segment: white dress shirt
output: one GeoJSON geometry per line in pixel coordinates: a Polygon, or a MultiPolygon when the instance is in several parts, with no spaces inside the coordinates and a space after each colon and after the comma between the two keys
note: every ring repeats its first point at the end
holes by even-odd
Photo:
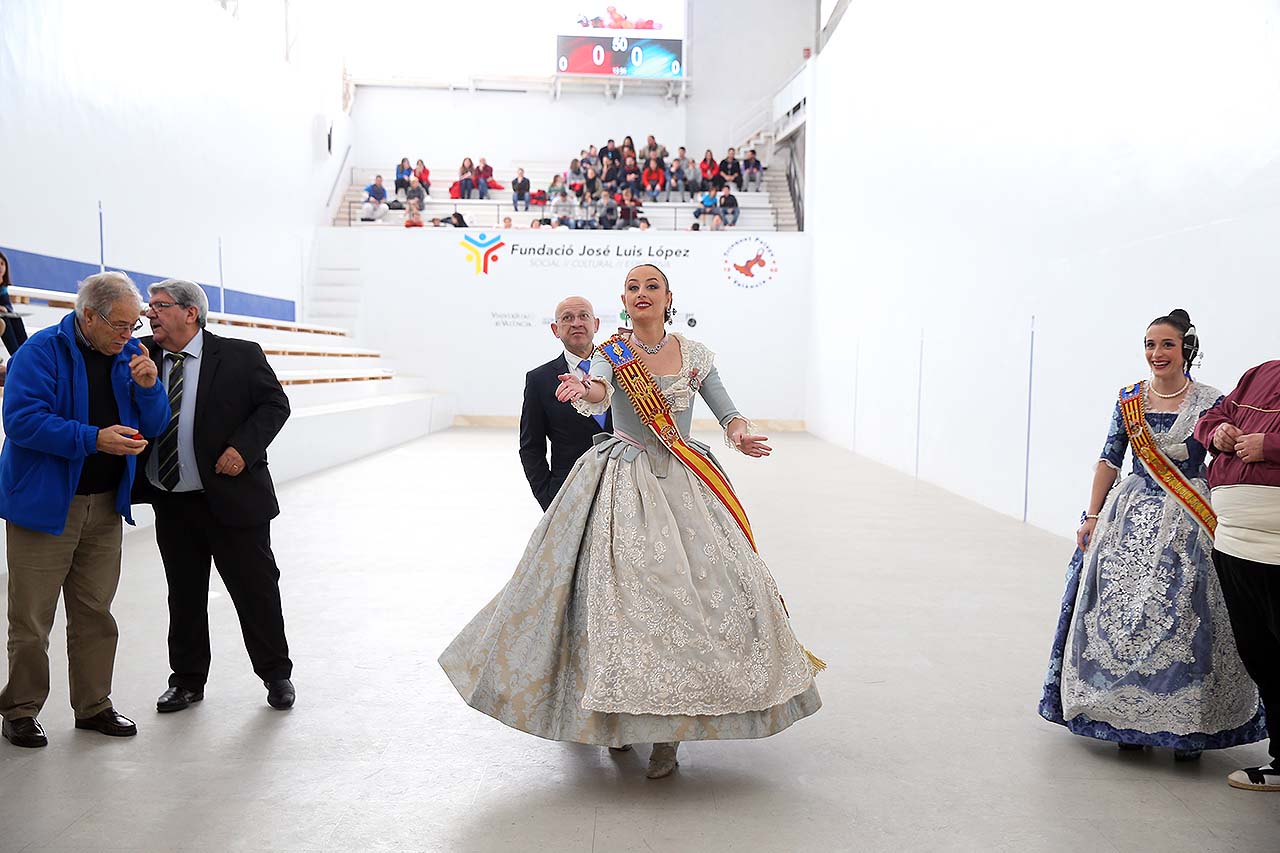
{"type": "MultiPolygon", "coordinates": [[[[203,329],[200,329],[182,350],[187,356],[183,362],[183,386],[178,422],[178,452],[180,476],[174,492],[202,491],[203,487],[196,461],[193,436],[197,393],[203,346],[203,329]]],[[[158,467],[159,463],[158,452],[153,452],[150,456],[146,471],[147,477],[156,488],[165,491],[159,480],[158,467]]],[[[173,362],[165,350],[161,368],[160,377],[167,389],[173,362]]],[[[158,435],[154,441],[158,445],[159,439],[158,435]]]]}

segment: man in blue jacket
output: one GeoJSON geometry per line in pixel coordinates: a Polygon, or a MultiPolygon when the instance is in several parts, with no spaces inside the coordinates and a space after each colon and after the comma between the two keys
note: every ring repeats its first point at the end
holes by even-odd
{"type": "Polygon", "coordinates": [[[0,694],[1,734],[15,746],[43,747],[48,741],[37,719],[49,692],[48,642],[60,593],[63,597],[67,620],[70,696],[78,727],[113,736],[134,736],[137,726],[114,710],[110,697],[118,630],[109,609],[120,578],[122,517],[131,523],[130,498],[138,454],[148,445],[144,437],[162,434],[170,417],[170,405],[153,360],[131,335],[140,327],[141,297],[133,282],[122,273],[109,272],[91,276],[81,283],[74,313],[31,336],[10,362],[3,400],[4,445],[0,453],[0,517],[7,519],[8,597],[8,683],[0,694]]]}

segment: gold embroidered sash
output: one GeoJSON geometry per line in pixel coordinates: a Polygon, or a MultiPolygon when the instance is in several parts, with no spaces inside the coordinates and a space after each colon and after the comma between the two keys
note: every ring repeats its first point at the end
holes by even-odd
{"type": "Polygon", "coordinates": [[[1146,420],[1145,395],[1145,381],[1121,389],[1119,399],[1122,416],[1131,447],[1155,480],[1169,495],[1185,508],[1203,529],[1213,537],[1217,524],[1217,516],[1209,504],[1158,446],[1146,420]]]}

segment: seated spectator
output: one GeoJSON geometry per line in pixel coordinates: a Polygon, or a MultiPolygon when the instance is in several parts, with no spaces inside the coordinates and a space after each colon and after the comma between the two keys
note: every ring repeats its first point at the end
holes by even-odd
{"type": "Polygon", "coordinates": [[[596,170],[593,166],[586,169],[586,173],[579,196],[590,201],[594,200],[601,188],[601,183],[596,170]]]}
{"type": "Polygon", "coordinates": [[[639,221],[641,201],[636,197],[628,187],[622,190],[622,197],[619,203],[619,218],[617,228],[628,228],[633,226],[639,221]]]}
{"type": "Polygon", "coordinates": [[[729,148],[725,159],[720,162],[719,167],[721,182],[717,187],[718,189],[728,182],[732,182],[740,192],[742,188],[741,163],[737,160],[734,148],[729,148]]]}
{"type": "Polygon", "coordinates": [[[461,199],[470,199],[474,190],[476,185],[475,176],[475,167],[470,157],[465,157],[459,169],[459,186],[461,199]]]}
{"type": "Polygon", "coordinates": [[[425,224],[419,209],[411,203],[404,222],[404,227],[408,228],[419,227],[424,227],[425,224]]]}
{"type": "Polygon", "coordinates": [[[638,227],[640,231],[646,231],[650,229],[650,223],[648,219],[643,217],[639,219],[638,227]]]}
{"type": "Polygon", "coordinates": [[[608,164],[602,177],[601,184],[603,190],[611,196],[619,192],[621,186],[622,172],[620,165],[615,160],[607,160],[608,164]]]}
{"type": "Polygon", "coordinates": [[[503,218],[503,230],[509,230],[513,229],[513,222],[512,217],[508,216],[503,218]]]}
{"type": "Polygon", "coordinates": [[[702,160],[699,165],[701,181],[698,188],[704,192],[712,190],[718,191],[719,187],[723,185],[723,180],[720,176],[719,166],[711,150],[707,149],[702,160]]]}
{"type": "Polygon", "coordinates": [[[429,181],[430,171],[425,166],[423,161],[420,158],[416,163],[413,173],[413,176],[417,178],[422,186],[425,193],[429,196],[430,186],[430,179],[429,181]]]}
{"type": "Polygon", "coordinates": [[[656,157],[650,157],[647,166],[642,173],[642,183],[643,189],[648,195],[650,201],[656,202],[659,194],[664,188],[666,184],[666,175],[656,157]]]}
{"type": "Polygon", "coordinates": [[[438,217],[433,217],[430,221],[431,226],[436,228],[441,227],[447,227],[450,223],[442,220],[438,217]]]}
{"type": "Polygon", "coordinates": [[[530,228],[536,230],[540,230],[543,226],[543,220],[538,218],[534,218],[530,224],[530,228]]]}
{"type": "Polygon", "coordinates": [[[722,188],[716,203],[721,217],[729,228],[736,226],[741,212],[736,197],[731,194],[730,186],[726,183],[722,188]]]}
{"type": "Polygon", "coordinates": [[[625,153],[629,150],[632,156],[635,156],[636,146],[631,136],[627,134],[624,138],[620,146],[623,151],[624,158],[628,155],[625,153]]]}
{"type": "Polygon", "coordinates": [[[464,228],[468,227],[463,215],[459,212],[454,212],[450,218],[450,224],[454,227],[464,228]]]}
{"type": "Polygon", "coordinates": [[[568,190],[562,175],[556,173],[553,177],[546,191],[549,200],[553,203],[558,195],[563,191],[568,190]]]}
{"type": "Polygon", "coordinates": [[[709,231],[719,231],[724,230],[724,222],[722,217],[717,213],[710,217],[709,231]]]}
{"type": "Polygon", "coordinates": [[[575,158],[571,162],[568,169],[565,174],[565,178],[567,189],[576,196],[580,196],[585,176],[585,172],[582,168],[579,160],[575,158]]]}
{"type": "Polygon", "coordinates": [[[630,189],[631,193],[637,196],[643,191],[642,180],[642,172],[634,157],[628,156],[625,161],[620,186],[630,189]]]}
{"type": "MultiPolygon", "coordinates": [[[[686,187],[686,181],[693,166],[686,154],[684,147],[680,147],[675,157],[669,161],[667,171],[667,191],[666,200],[671,201],[671,193],[673,189],[678,189],[678,201],[683,203],[686,187]]],[[[696,180],[692,182],[696,185],[696,180]]]]}
{"type": "Polygon", "coordinates": [[[12,356],[27,339],[24,322],[14,311],[9,292],[11,284],[11,274],[7,257],[0,251],[0,309],[5,315],[5,327],[0,336],[8,353],[12,356]]]}
{"type": "Polygon", "coordinates": [[[588,197],[580,197],[575,206],[575,210],[573,228],[580,230],[588,229],[593,230],[598,228],[597,216],[594,202],[588,197]]]}
{"type": "Polygon", "coordinates": [[[647,143],[642,155],[647,159],[656,159],[665,163],[665,161],[669,155],[667,148],[656,141],[652,134],[647,137],[647,143]]]}
{"type": "Polygon", "coordinates": [[[407,157],[404,157],[400,162],[396,169],[396,175],[394,187],[394,191],[397,196],[403,191],[407,191],[412,173],[412,168],[407,157]]]}
{"type": "Polygon", "coordinates": [[[562,188],[555,197],[551,210],[553,223],[572,228],[576,207],[570,200],[566,191],[562,188]]]}
{"type": "Polygon", "coordinates": [[[590,167],[599,167],[599,162],[593,145],[587,150],[581,151],[579,159],[580,166],[584,173],[590,167]]]}
{"type": "Polygon", "coordinates": [[[408,189],[406,191],[406,205],[413,209],[421,211],[425,206],[426,193],[419,180],[416,176],[411,176],[408,189]]]}
{"type": "Polygon", "coordinates": [[[382,175],[376,175],[373,183],[364,188],[366,197],[361,209],[361,221],[373,221],[380,220],[390,210],[386,202],[387,194],[382,182],[382,175]]]}
{"type": "Polygon", "coordinates": [[[609,164],[621,165],[621,152],[617,149],[614,139],[608,139],[605,149],[600,151],[600,159],[602,163],[609,164]]]}
{"type": "Polygon", "coordinates": [[[491,182],[493,178],[493,172],[492,167],[487,164],[485,158],[480,157],[476,166],[474,180],[481,200],[487,199],[491,182]]]}
{"type": "Polygon", "coordinates": [[[696,232],[700,230],[700,224],[697,222],[695,222],[690,225],[689,231],[696,232]]]}
{"type": "Polygon", "coordinates": [[[741,164],[742,174],[742,187],[743,191],[749,191],[754,182],[757,191],[761,191],[764,169],[763,164],[756,158],[756,151],[753,149],[748,151],[741,164]]]}
{"type": "Polygon", "coordinates": [[[530,181],[525,175],[523,168],[518,168],[515,179],[512,181],[513,209],[519,211],[519,202],[524,201],[526,213],[529,209],[530,199],[530,181]]]}
{"type": "Polygon", "coordinates": [[[718,214],[717,203],[717,195],[708,188],[702,195],[700,201],[701,206],[693,211],[693,215],[695,219],[705,216],[710,217],[718,214]]]}
{"type": "Polygon", "coordinates": [[[618,220],[618,204],[611,194],[601,190],[596,197],[596,212],[597,224],[600,229],[611,230],[615,228],[618,220]]]}

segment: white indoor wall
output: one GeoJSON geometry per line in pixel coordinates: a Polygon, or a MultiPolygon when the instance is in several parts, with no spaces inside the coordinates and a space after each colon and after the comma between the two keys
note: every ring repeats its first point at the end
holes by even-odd
{"type": "Polygon", "coordinates": [[[1023,512],[1031,316],[1037,318],[1028,520],[1060,534],[1075,530],[1118,387],[1145,377],[1141,340],[1147,322],[1177,306],[1191,311],[1207,351],[1197,378],[1228,391],[1245,368],[1274,357],[1280,296],[1274,283],[1280,271],[1280,114],[1280,36],[1274,3],[1083,2],[1054,7],[1010,1],[957,5],[939,0],[852,3],[818,61],[810,118],[806,224],[814,241],[813,327],[806,418],[810,431],[910,473],[916,469],[916,432],[920,430],[919,477],[1018,517],[1023,512]]]}
{"type": "Polygon", "coordinates": [[[238,21],[213,2],[146,0],[122,4],[69,0],[6,0],[0,7],[0,113],[4,118],[0,181],[8,202],[0,207],[0,243],[17,249],[97,264],[99,254],[97,202],[104,206],[106,264],[152,274],[181,276],[217,284],[219,236],[222,240],[226,288],[297,301],[309,248],[343,151],[340,62],[326,47],[322,20],[298,33],[301,17],[294,15],[293,63],[285,63],[284,6],[275,0],[243,0],[238,21]],[[324,149],[327,122],[337,121],[339,134],[332,157],[324,149]]]}
{"type": "MultiPolygon", "coordinates": [[[[723,158],[727,147],[742,142],[735,134],[752,132],[756,129],[742,125],[757,108],[767,110],[771,99],[804,62],[803,49],[809,47],[816,51],[815,36],[819,8],[817,0],[794,0],[785,4],[770,0],[689,0],[689,22],[688,73],[694,89],[688,108],[688,137],[699,158],[705,148],[712,148],[717,158],[723,158]]],[[[767,164],[770,152],[758,151],[767,164]]]]}
{"type": "MultiPolygon", "coordinates": [[[[591,143],[602,148],[609,137],[620,143],[629,133],[640,146],[650,132],[673,150],[686,142],[685,109],[658,96],[638,94],[612,100],[601,94],[567,94],[555,101],[547,94],[359,86],[352,114],[356,140],[353,162],[357,166],[387,168],[389,183],[401,158],[422,159],[433,169],[447,163],[454,171],[464,157],[485,157],[492,164],[513,168],[527,161],[548,161],[567,164],[591,143]]],[[[433,171],[432,180],[446,190],[451,181],[433,171]]],[[[496,176],[506,184],[512,175],[501,173],[496,176]]]]}

